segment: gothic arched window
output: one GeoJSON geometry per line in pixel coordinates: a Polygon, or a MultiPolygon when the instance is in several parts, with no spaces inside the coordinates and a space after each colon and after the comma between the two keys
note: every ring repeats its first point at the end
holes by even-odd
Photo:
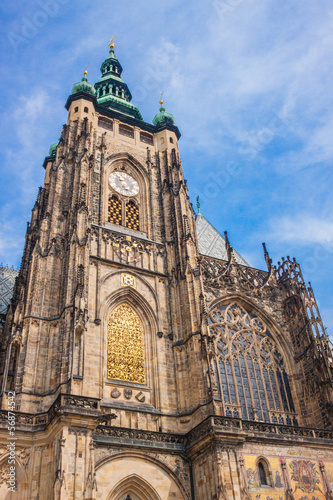
{"type": "Polygon", "coordinates": [[[259,477],[260,481],[260,485],[263,486],[268,486],[267,478],[265,468],[262,462],[259,462],[258,465],[259,477]]]}
{"type": "Polygon", "coordinates": [[[255,316],[236,303],[228,305],[220,305],[209,314],[209,326],[216,348],[215,372],[220,395],[224,401],[227,415],[235,416],[235,408],[240,409],[240,416],[246,420],[274,421],[274,412],[295,412],[292,397],[282,355],[279,348],[263,320],[255,316]]]}
{"type": "Polygon", "coordinates": [[[139,230],[139,211],[138,207],[135,202],[131,200],[126,205],[126,227],[131,228],[129,229],[139,230]]]}
{"type": "Polygon", "coordinates": [[[113,195],[109,198],[108,205],[108,222],[115,224],[122,225],[122,204],[118,197],[114,195],[113,195]]]}
{"type": "Polygon", "coordinates": [[[108,378],[140,383],[145,383],[144,352],[143,325],[139,317],[135,311],[128,304],[122,304],[114,310],[109,319],[108,326],[108,378]]]}

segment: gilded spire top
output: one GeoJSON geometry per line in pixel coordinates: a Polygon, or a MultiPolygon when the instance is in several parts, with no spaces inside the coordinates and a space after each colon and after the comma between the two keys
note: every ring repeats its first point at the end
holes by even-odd
{"type": "Polygon", "coordinates": [[[162,107],[164,103],[164,99],[163,101],[162,97],[164,93],[163,91],[160,96],[160,100],[159,103],[162,107]]]}
{"type": "Polygon", "coordinates": [[[115,43],[115,39],[113,36],[110,40],[111,43],[109,45],[110,50],[114,50],[115,49],[115,45],[114,41],[115,43]]]}

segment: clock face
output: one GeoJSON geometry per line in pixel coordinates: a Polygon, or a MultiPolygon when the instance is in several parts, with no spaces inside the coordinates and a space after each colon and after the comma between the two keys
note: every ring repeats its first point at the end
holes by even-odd
{"type": "Polygon", "coordinates": [[[110,174],[109,179],[109,184],[114,190],[120,194],[127,196],[136,196],[139,192],[139,186],[136,180],[126,173],[117,171],[119,172],[114,172],[110,174]]]}

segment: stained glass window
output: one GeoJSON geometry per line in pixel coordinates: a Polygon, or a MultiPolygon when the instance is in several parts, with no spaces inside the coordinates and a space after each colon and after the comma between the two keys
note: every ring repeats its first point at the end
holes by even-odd
{"type": "Polygon", "coordinates": [[[115,224],[122,225],[122,206],[121,202],[118,198],[118,197],[114,195],[109,198],[108,205],[108,222],[115,224]]]}
{"type": "Polygon", "coordinates": [[[139,210],[137,206],[134,201],[133,202],[132,200],[127,203],[126,208],[126,227],[131,228],[129,229],[139,230],[139,210]]]}
{"type": "Polygon", "coordinates": [[[217,355],[214,364],[219,390],[229,414],[234,413],[234,407],[238,408],[243,419],[266,421],[272,421],[276,419],[272,412],[280,413],[279,418],[279,423],[289,423],[291,418],[283,422],[282,413],[295,411],[287,374],[284,367],[283,356],[270,331],[262,319],[247,311],[236,303],[225,306],[219,306],[209,314],[209,324],[210,332],[214,339],[217,355]]]}

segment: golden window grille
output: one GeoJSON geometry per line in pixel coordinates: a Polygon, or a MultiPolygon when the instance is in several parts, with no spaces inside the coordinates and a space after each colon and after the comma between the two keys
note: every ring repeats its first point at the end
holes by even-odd
{"type": "Polygon", "coordinates": [[[133,309],[127,304],[123,304],[116,308],[111,315],[108,324],[108,378],[140,383],[145,383],[144,356],[144,350],[143,327],[139,317],[133,309]]]}
{"type": "Polygon", "coordinates": [[[108,222],[115,224],[122,225],[122,205],[120,200],[114,195],[113,196],[109,198],[108,205],[108,222]]]}
{"type": "Polygon", "coordinates": [[[134,201],[129,201],[126,206],[126,227],[131,229],[138,230],[140,229],[139,220],[139,210],[137,206],[134,201]]]}

